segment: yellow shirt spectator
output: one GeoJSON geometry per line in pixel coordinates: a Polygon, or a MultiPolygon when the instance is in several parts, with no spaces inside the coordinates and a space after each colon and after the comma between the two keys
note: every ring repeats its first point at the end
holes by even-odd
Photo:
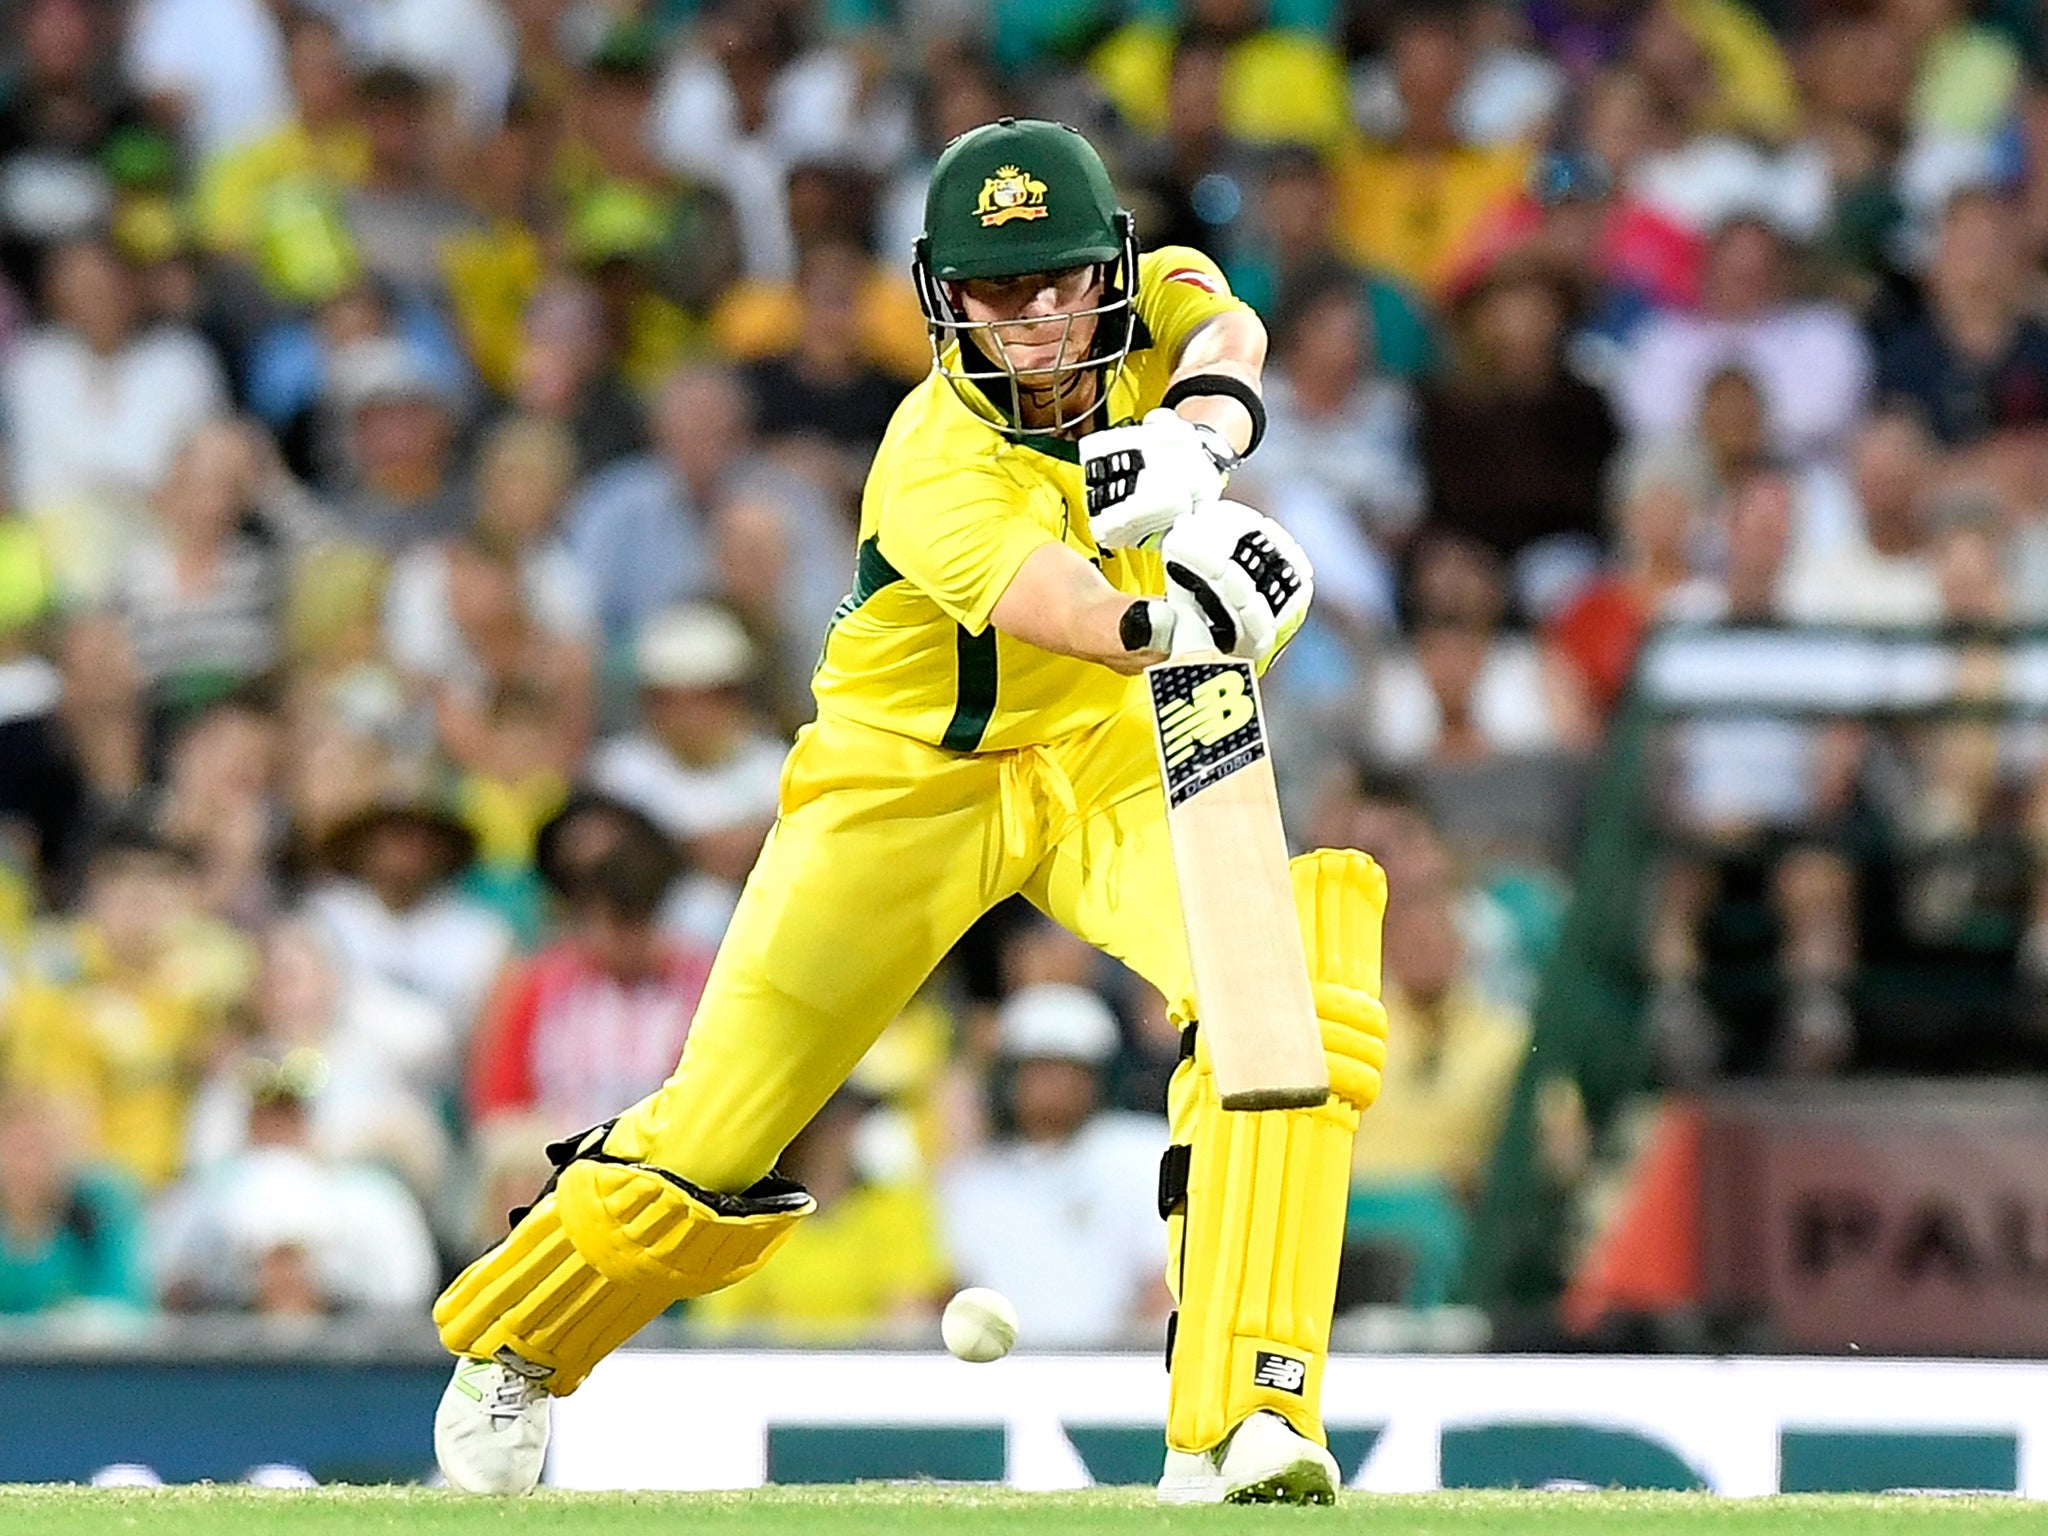
{"type": "Polygon", "coordinates": [[[514,386],[524,312],[540,282],[545,263],[538,241],[525,223],[499,217],[483,227],[452,236],[442,246],[441,263],[457,325],[469,355],[487,386],[501,394],[509,394],[514,386]]]}
{"type": "MultiPolygon", "coordinates": [[[[1341,59],[1325,41],[1307,32],[1268,28],[1229,46],[1223,65],[1221,115],[1224,128],[1232,136],[1253,143],[1296,142],[1322,147],[1335,146],[1348,130],[1346,79],[1341,59]]],[[[1089,64],[1098,84],[1127,122],[1147,133],[1158,133],[1167,126],[1168,84],[1178,39],[1174,28],[1161,22],[1146,20],[1124,25],[1097,49],[1089,64]]]]}
{"type": "Polygon", "coordinates": [[[1461,146],[1427,150],[1372,143],[1354,143],[1339,154],[1334,165],[1338,198],[1337,233],[1347,255],[1422,289],[1441,283],[1482,214],[1523,187],[1530,162],[1529,150],[1520,146],[1461,146]]]}
{"type": "Polygon", "coordinates": [[[98,934],[84,922],[56,947],[65,951],[61,968],[46,954],[0,1012],[0,1079],[49,1092],[78,1111],[93,1152],[154,1188],[170,1181],[181,1169],[189,1097],[225,1015],[228,1000],[246,990],[254,968],[247,943],[219,925],[198,921],[181,925],[165,945],[160,962],[145,974],[120,974],[98,934]]]}
{"type": "MultiPolygon", "coordinates": [[[[906,382],[919,381],[932,369],[932,355],[926,326],[912,289],[901,271],[876,264],[862,282],[857,320],[863,353],[878,369],[906,382]]],[[[711,332],[718,353],[743,363],[783,355],[796,349],[802,322],[802,305],[796,284],[745,278],[726,289],[711,317],[711,332]]]]}
{"type": "Polygon", "coordinates": [[[1471,1189],[1491,1152],[1527,1047],[1528,1027],[1521,1015],[1490,1002],[1469,983],[1455,983],[1428,1019],[1388,981],[1385,999],[1393,1025],[1381,1097],[1363,1121],[1353,1149],[1354,1178],[1357,1183],[1390,1183],[1436,1177],[1460,1193],[1471,1189]]]}
{"type": "Polygon", "coordinates": [[[706,1334],[719,1337],[742,1335],[782,1344],[845,1344],[871,1339],[910,1319],[925,1316],[949,1277],[938,1247],[933,1199],[922,1184],[861,1184],[798,1226],[773,1263],[738,1283],[692,1304],[691,1318],[706,1334]]]}
{"type": "Polygon", "coordinates": [[[294,121],[272,133],[215,157],[203,169],[194,195],[198,229],[202,242],[211,250],[247,253],[254,249],[262,228],[265,203],[282,184],[306,179],[342,187],[359,186],[369,169],[369,145],[363,129],[350,123],[316,134],[294,121]]]}

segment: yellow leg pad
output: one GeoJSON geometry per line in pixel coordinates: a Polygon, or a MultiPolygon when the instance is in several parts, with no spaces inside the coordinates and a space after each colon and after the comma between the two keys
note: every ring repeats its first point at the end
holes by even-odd
{"type": "Polygon", "coordinates": [[[1171,1364],[1167,1441],[1177,1451],[1213,1449],[1238,1423],[1262,1408],[1279,1412],[1302,1433],[1321,1442],[1320,1400],[1358,1111],[1335,1096],[1321,1108],[1247,1113],[1223,1110],[1207,1071],[1188,1061],[1174,1080],[1176,1141],[1184,1123],[1191,1125],[1189,1174],[1185,1207],[1169,1219],[1169,1247],[1180,1256],[1173,1278],[1179,1307],[1171,1364]]]}
{"type": "Polygon", "coordinates": [[[1250,1113],[1223,1111],[1202,1058],[1182,1062],[1169,1092],[1173,1141],[1185,1147],[1186,1195],[1168,1215],[1170,1278],[1179,1306],[1171,1362],[1168,1444],[1176,1450],[1206,1452],[1254,1411],[1276,1410],[1303,1434],[1322,1442],[1320,1396],[1348,1198],[1352,1143],[1361,1113],[1378,1095],[1386,1048],[1387,1018],[1379,999],[1385,878],[1363,853],[1324,851],[1293,860],[1291,874],[1333,1086],[1333,1098],[1321,1108],[1250,1113]]]}
{"type": "Polygon", "coordinates": [[[555,1187],[536,1204],[499,1246],[469,1266],[445,1291],[433,1310],[442,1341],[452,1353],[492,1359],[504,1348],[550,1373],[547,1386],[556,1396],[571,1393],[602,1359],[678,1300],[713,1292],[748,1276],[764,1265],[814,1203],[791,1185],[766,1200],[709,1194],[642,1165],[585,1159],[564,1166],[555,1187]]]}

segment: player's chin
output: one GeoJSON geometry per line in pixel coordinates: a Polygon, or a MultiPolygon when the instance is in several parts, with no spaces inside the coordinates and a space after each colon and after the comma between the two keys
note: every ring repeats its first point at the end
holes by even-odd
{"type": "Polygon", "coordinates": [[[1066,361],[1058,344],[1039,348],[1009,347],[1007,360],[1011,371],[1020,383],[1030,388],[1051,388],[1057,385],[1066,369],[1066,361]]]}

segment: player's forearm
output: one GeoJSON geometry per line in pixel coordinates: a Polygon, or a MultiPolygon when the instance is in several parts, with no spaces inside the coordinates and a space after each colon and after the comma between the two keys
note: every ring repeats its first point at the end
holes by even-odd
{"type": "MultiPolygon", "coordinates": [[[[1245,310],[1217,315],[1194,332],[1180,354],[1169,386],[1204,375],[1236,379],[1256,392],[1260,389],[1268,338],[1261,320],[1245,310]]],[[[1254,421],[1250,409],[1233,395],[1222,393],[1191,394],[1175,402],[1173,409],[1186,420],[1213,427],[1223,434],[1234,452],[1245,453],[1254,439],[1254,421]]]]}
{"type": "Polygon", "coordinates": [[[1062,544],[1048,543],[1029,555],[991,612],[991,622],[998,630],[1042,649],[1103,665],[1123,673],[1134,673],[1166,657],[1163,649],[1129,647],[1124,619],[1135,599],[1113,587],[1086,558],[1062,544]]]}

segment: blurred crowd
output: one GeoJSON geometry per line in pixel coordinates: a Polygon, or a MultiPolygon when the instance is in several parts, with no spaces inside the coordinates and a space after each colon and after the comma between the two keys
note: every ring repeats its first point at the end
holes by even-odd
{"type": "MultiPolygon", "coordinates": [[[[1528,1046],[1532,1003],[1566,903],[1584,770],[1625,701],[1637,647],[1659,622],[1999,628],[2048,620],[2048,23],[2019,0],[19,0],[5,9],[0,182],[0,1314],[227,1310],[296,1318],[419,1309],[546,1176],[543,1147],[651,1091],[674,1063],[733,899],[774,815],[782,751],[808,714],[808,671],[851,569],[864,462],[930,353],[906,276],[928,168],[949,136],[1007,111],[1069,120],[1101,144],[1145,242],[1205,249],[1270,326],[1269,437],[1234,485],[1295,530],[1317,566],[1318,606],[1270,689],[1295,840],[1367,848],[1389,868],[1390,1084],[1360,1139],[1344,1302],[1453,1298],[1466,1216],[1528,1046]]],[[[1003,1288],[1041,1344],[1149,1338],[1166,1306],[1151,1193],[1176,1042],[1157,996],[1029,911],[1000,909],[982,923],[784,1159],[823,1207],[765,1273],[690,1310],[682,1326],[712,1336],[822,1341],[916,1335],[955,1283],[1003,1288]]],[[[1955,849],[2005,815],[2018,832],[2007,955],[2048,981],[2040,744],[1984,721],[1903,734],[1753,719],[1676,732],[1658,799],[1673,834],[1646,902],[1643,958],[1663,1073],[1828,1072],[1855,1058],[1867,884],[1833,832],[1876,803],[1912,848],[1955,849]],[[1747,878],[1768,931],[1769,1039],[1731,1040],[1710,977],[1718,913],[1747,878]]],[[[1997,882],[1971,861],[1930,857],[1898,898],[1912,934],[1953,939],[1997,882]]],[[[1567,1172],[1586,1152],[1570,1098],[1544,1105],[1546,1148],[1567,1172]]]]}

